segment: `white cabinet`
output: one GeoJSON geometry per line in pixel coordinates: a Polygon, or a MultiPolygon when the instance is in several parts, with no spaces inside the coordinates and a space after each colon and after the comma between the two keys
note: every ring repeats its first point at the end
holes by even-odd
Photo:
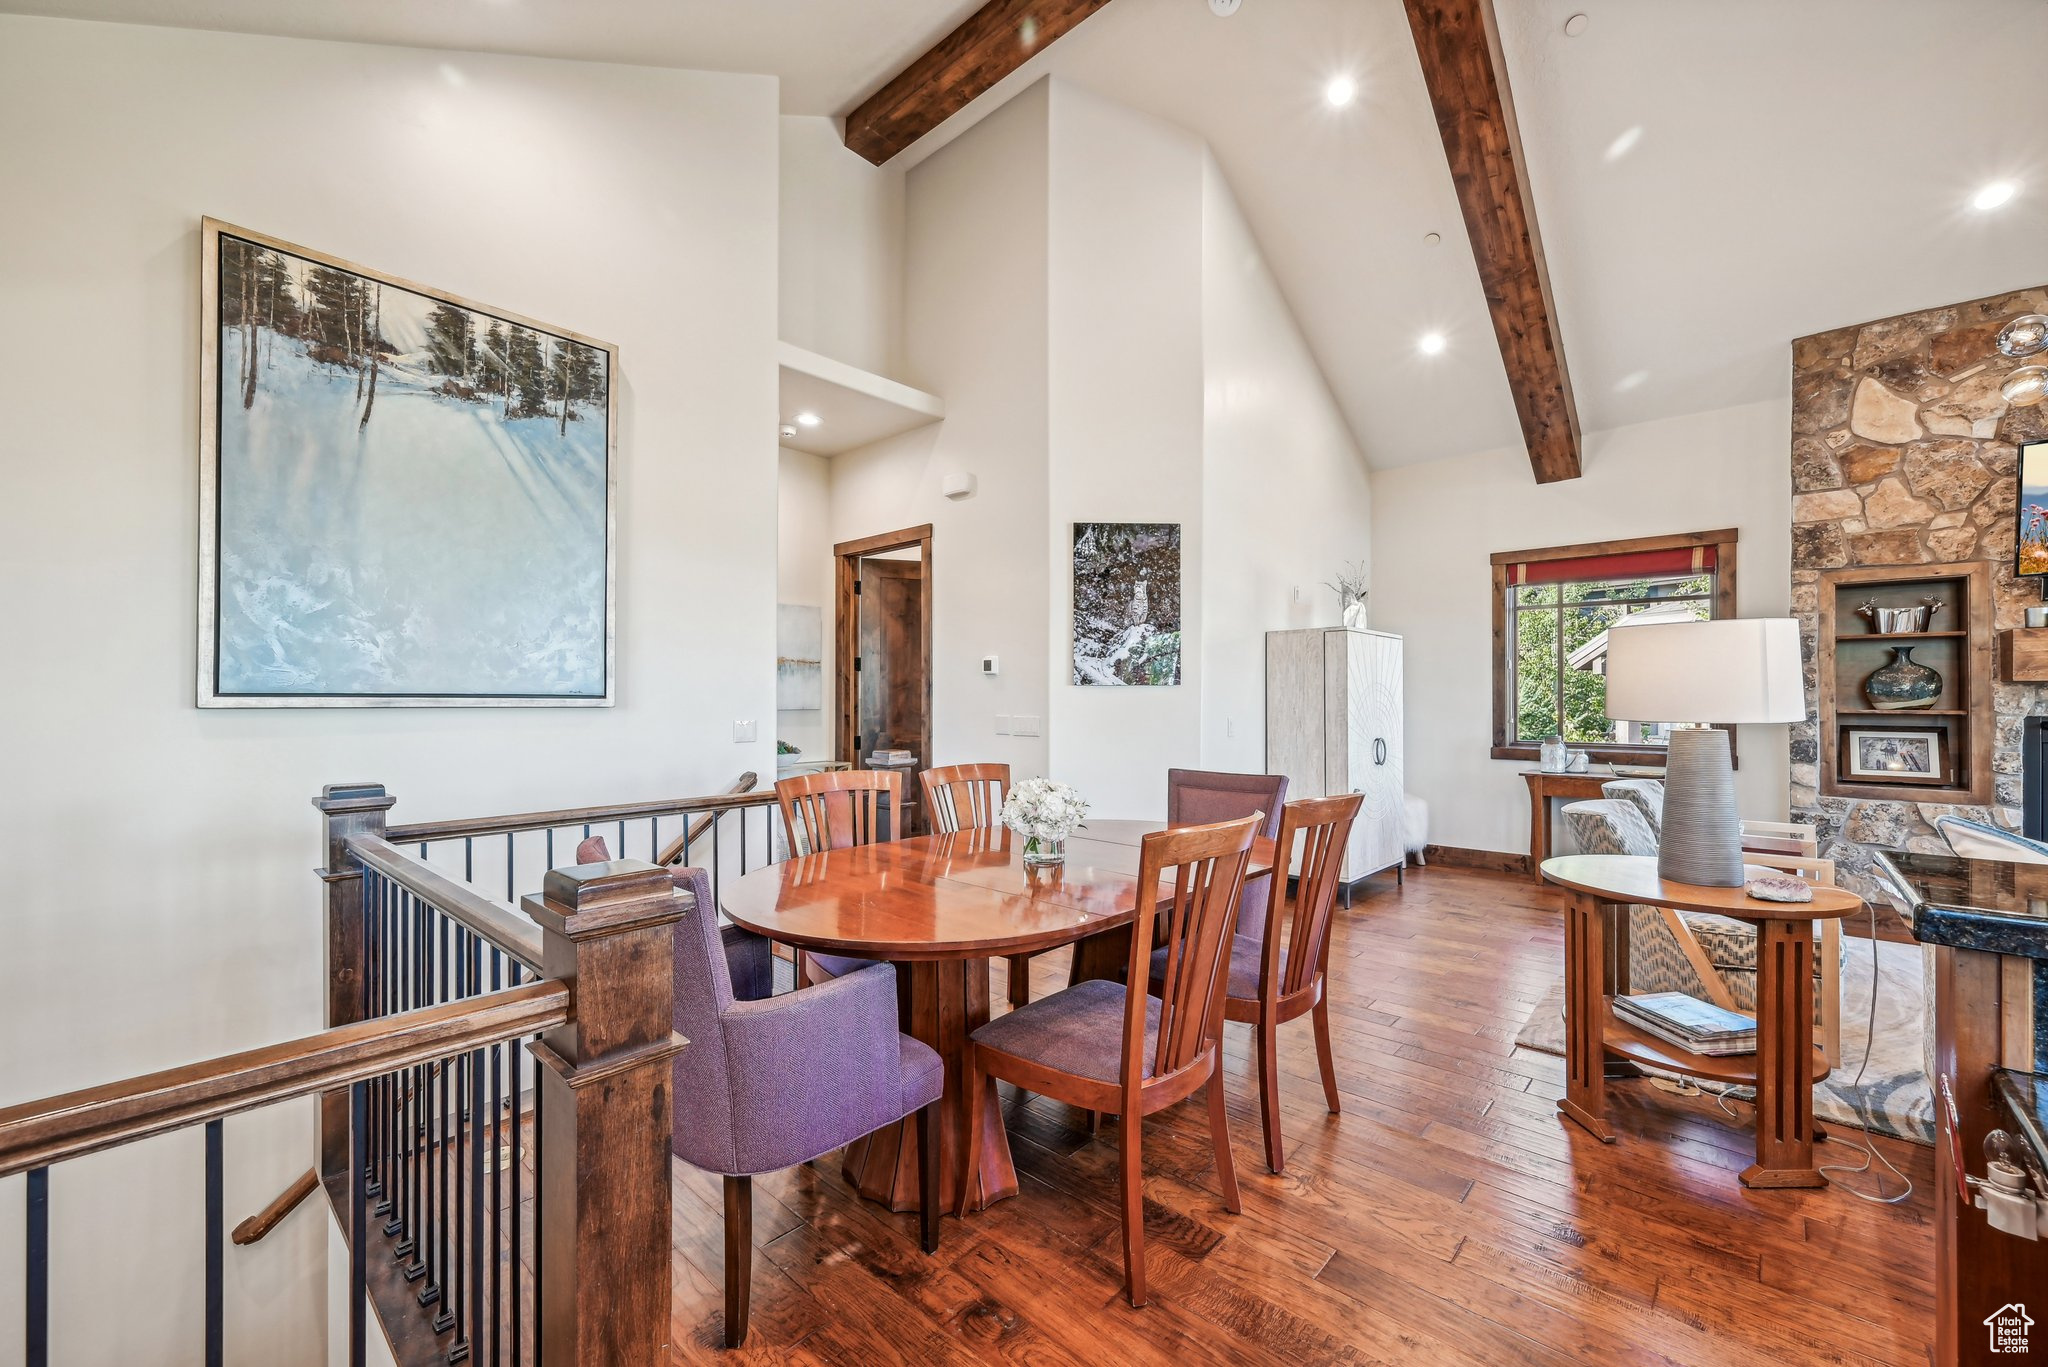
{"type": "Polygon", "coordinates": [[[1290,799],[1357,792],[1364,798],[1346,853],[1342,876],[1348,881],[1403,864],[1402,819],[1404,805],[1402,638],[1382,632],[1333,628],[1270,632],[1267,636],[1267,771],[1288,777],[1290,799]]]}

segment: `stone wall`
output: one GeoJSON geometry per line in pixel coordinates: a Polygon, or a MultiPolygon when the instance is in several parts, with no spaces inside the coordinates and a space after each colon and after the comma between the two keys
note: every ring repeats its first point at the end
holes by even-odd
{"type": "MultiPolygon", "coordinates": [[[[2033,581],[2016,581],[2012,572],[2018,443],[2048,438],[2048,405],[2013,409],[2000,398],[2000,383],[2018,363],[1997,353],[1995,335],[2007,320],[2020,313],[2048,311],[2048,285],[1971,302],[1893,317],[1798,339],[1792,347],[1794,390],[1791,451],[1793,491],[1792,605],[1801,624],[1809,715],[1817,715],[1815,653],[1820,570],[1847,566],[1888,566],[1974,560],[1990,561],[1996,629],[2020,625],[2025,608],[2043,601],[2033,581]]],[[[1817,722],[1792,727],[1790,772],[1793,815],[1817,825],[1823,854],[1834,857],[1852,885],[1879,846],[1946,850],[1930,823],[1951,810],[2016,829],[2020,819],[2020,719],[2048,709],[2048,686],[1996,684],[1995,801],[1990,809],[1821,796],[1817,722]]]]}

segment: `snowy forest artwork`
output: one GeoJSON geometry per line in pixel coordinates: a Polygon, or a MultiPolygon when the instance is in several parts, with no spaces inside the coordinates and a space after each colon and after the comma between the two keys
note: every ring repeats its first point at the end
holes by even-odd
{"type": "Polygon", "coordinates": [[[1074,683],[1078,685],[1178,685],[1181,680],[1181,561],[1179,524],[1115,523],[1075,523],[1073,559],[1074,683]]]}
{"type": "Polygon", "coordinates": [[[465,704],[604,705],[611,701],[611,555],[609,546],[614,348],[369,273],[337,260],[209,221],[205,461],[210,534],[202,540],[201,704],[213,706],[461,705],[465,704]]]}

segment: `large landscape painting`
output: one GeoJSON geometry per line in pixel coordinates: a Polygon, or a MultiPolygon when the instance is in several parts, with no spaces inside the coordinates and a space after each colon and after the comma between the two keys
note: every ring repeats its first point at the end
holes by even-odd
{"type": "Polygon", "coordinates": [[[602,705],[612,701],[610,508],[614,348],[208,220],[204,234],[207,278],[200,703],[215,706],[428,705],[602,705]]]}
{"type": "Polygon", "coordinates": [[[1109,523],[1075,523],[1073,559],[1073,683],[1080,685],[1178,685],[1181,680],[1181,553],[1179,524],[1109,523]]]}

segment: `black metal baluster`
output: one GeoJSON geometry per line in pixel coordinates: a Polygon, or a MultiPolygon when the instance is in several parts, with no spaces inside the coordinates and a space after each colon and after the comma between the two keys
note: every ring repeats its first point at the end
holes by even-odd
{"type": "Polygon", "coordinates": [[[535,1356],[540,1357],[545,1340],[540,1288],[545,1282],[545,1248],[544,1231],[545,1203],[539,1199],[543,1110],[542,1088],[538,1085],[538,1071],[535,1067],[533,1146],[536,1169],[534,1188],[536,1197],[533,1224],[533,1250],[534,1272],[530,1299],[533,1307],[535,1356]]]}
{"type": "Polygon", "coordinates": [[[618,824],[618,842],[616,858],[623,859],[630,857],[627,850],[627,823],[625,819],[621,819],[618,824]]]}
{"type": "MultiPolygon", "coordinates": [[[[222,1367],[224,1352],[224,1181],[223,1120],[213,1119],[204,1126],[204,1360],[208,1367],[222,1367]]],[[[351,1170],[359,1199],[366,1156],[359,1148],[354,1152],[351,1170]]]]}
{"type": "MultiPolygon", "coordinates": [[[[427,1064],[413,1065],[407,1104],[407,1230],[397,1249],[401,1257],[410,1257],[403,1273],[409,1282],[426,1276],[424,1226],[426,1183],[431,1174],[423,1159],[427,1093],[427,1064]]],[[[406,895],[413,911],[410,980],[412,992],[410,1010],[425,1005],[428,966],[425,951],[427,930],[425,909],[416,897],[406,895]]]]}
{"type": "MultiPolygon", "coordinates": [[[[388,953],[382,913],[388,890],[387,880],[365,878],[366,999],[365,1015],[371,1019],[386,1015],[385,997],[389,976],[388,953]]],[[[367,1193],[374,1197],[383,1196],[384,1188],[378,1169],[376,1149],[372,1145],[368,1151],[367,1193]]],[[[380,1082],[373,1082],[370,1095],[371,1131],[376,1132],[382,1109],[382,1091],[380,1082]]]]}
{"type": "Polygon", "coordinates": [[[351,1123],[353,1166],[356,1176],[350,1203],[350,1281],[349,1350],[351,1367],[365,1367],[367,1346],[367,1188],[362,1176],[368,1160],[369,1125],[367,1112],[369,1087],[365,1081],[351,1085],[351,1123]]]}
{"type": "MultiPolygon", "coordinates": [[[[509,1042],[508,1055],[512,1112],[509,1161],[510,1175],[510,1273],[512,1281],[511,1328],[511,1361],[514,1367],[523,1367],[522,1344],[522,1318],[525,1301],[522,1234],[523,1216],[522,1206],[521,1137],[523,1125],[522,1076],[525,1070],[519,1039],[509,1042]]],[[[511,986],[519,986],[524,978],[523,965],[515,960],[510,965],[511,986]]]]}
{"type": "Polygon", "coordinates": [[[480,1357],[483,1336],[484,1214],[484,1050],[472,1051],[468,1064],[471,1104],[469,1113],[470,1203],[467,1239],[470,1261],[467,1294],[470,1313],[467,1347],[472,1358],[480,1357]]]}
{"type": "Polygon", "coordinates": [[[516,880],[515,871],[515,833],[508,831],[506,835],[506,887],[504,900],[509,903],[516,902],[515,893],[516,880]]]}
{"type": "MultiPolygon", "coordinates": [[[[466,1114],[468,1090],[467,1056],[459,1056],[443,1061],[444,1072],[452,1073],[451,1101],[442,1140],[452,1168],[451,1195],[445,1241],[450,1253],[444,1267],[443,1315],[437,1318],[437,1329],[444,1317],[458,1336],[448,1351],[449,1361],[457,1361],[466,1349],[463,1334],[467,1268],[464,1247],[467,1178],[465,1152],[469,1140],[466,1114]]],[[[451,968],[452,987],[449,1000],[459,1000],[467,996],[467,962],[469,933],[465,927],[453,926],[452,937],[454,958],[451,968]]]]}
{"type": "MultiPolygon", "coordinates": [[[[446,1296],[450,1274],[450,1186],[448,1129],[451,1114],[449,1060],[443,1059],[436,1066],[438,1101],[433,1139],[437,1171],[435,1184],[439,1200],[434,1243],[436,1254],[431,1278],[441,1299],[441,1306],[433,1321],[435,1332],[445,1332],[453,1323],[446,1296]]],[[[437,911],[439,925],[437,963],[438,1003],[451,1001],[450,978],[453,921],[437,911]]]]}
{"type": "Polygon", "coordinates": [[[48,1367],[48,1309],[49,1287],[48,1246],[48,1167],[31,1168],[26,1175],[25,1367],[48,1367]]]}
{"type": "Polygon", "coordinates": [[[545,831],[545,858],[547,870],[551,870],[555,867],[554,844],[554,831],[552,827],[545,831]]]}
{"type": "Polygon", "coordinates": [[[650,862],[659,863],[660,842],[659,833],[659,814],[650,818],[650,862]]]}
{"type": "MultiPolygon", "coordinates": [[[[403,1082],[402,1072],[394,1070],[383,1075],[378,1081],[383,1100],[375,1141],[382,1150],[380,1166],[383,1195],[376,1212],[385,1217],[383,1232],[387,1239],[398,1233],[402,1223],[398,1184],[399,1180],[398,1123],[403,1082]]],[[[400,1011],[404,961],[396,914],[396,900],[387,884],[382,910],[387,960],[385,976],[384,1013],[388,1016],[400,1011]]]]}
{"type": "Polygon", "coordinates": [[[474,864],[473,837],[464,836],[463,840],[464,858],[464,882],[474,882],[474,864]]]}
{"type": "MultiPolygon", "coordinates": [[[[490,1247],[488,1313],[490,1329],[491,1361],[494,1367],[501,1361],[502,1331],[501,1270],[504,1180],[503,1165],[503,1043],[489,1049],[490,1127],[490,1160],[491,1186],[489,1198],[488,1243],[490,1247]]],[[[489,950],[490,988],[495,993],[502,986],[504,953],[494,947],[489,950]]]]}
{"type": "Polygon", "coordinates": [[[739,811],[739,871],[743,876],[747,870],[747,834],[746,811],[742,807],[739,811]]]}

